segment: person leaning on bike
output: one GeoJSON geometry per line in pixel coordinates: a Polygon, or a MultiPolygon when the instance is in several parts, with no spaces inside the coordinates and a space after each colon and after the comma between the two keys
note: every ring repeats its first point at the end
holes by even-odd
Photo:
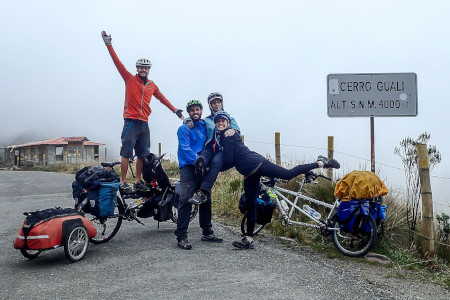
{"type": "Polygon", "coordinates": [[[126,181],[126,177],[129,163],[129,159],[133,157],[133,148],[137,157],[136,166],[136,173],[134,187],[135,190],[146,191],[150,189],[141,182],[141,176],[143,164],[143,158],[149,154],[150,142],[150,132],[148,124],[148,118],[151,112],[150,103],[152,96],[155,96],[160,102],[166,106],[181,119],[183,119],[182,110],[174,107],[159,90],[153,81],[148,79],[149,71],[151,67],[151,62],[147,59],[143,58],[136,61],[137,74],[133,76],[124,66],[119,59],[112,46],[111,41],[111,35],[107,35],[105,31],[102,31],[101,35],[115,65],[125,82],[125,94],[124,111],[123,115],[124,119],[124,125],[121,137],[122,145],[120,153],[121,157],[121,182],[120,187],[122,191],[128,192],[132,190],[126,181]]]}
{"type": "MultiPolygon", "coordinates": [[[[195,162],[198,157],[198,153],[202,150],[207,136],[207,131],[205,123],[201,118],[203,106],[199,100],[192,100],[187,103],[186,109],[195,126],[191,129],[185,124],[179,127],[177,132],[178,140],[178,157],[180,172],[180,201],[178,209],[178,213],[177,228],[174,232],[178,241],[177,246],[182,249],[189,250],[193,247],[188,240],[188,228],[192,205],[188,200],[193,196],[194,192],[198,190],[202,183],[204,176],[195,172],[195,162]]],[[[199,205],[199,222],[203,234],[202,241],[211,242],[222,242],[223,240],[215,236],[212,228],[211,217],[212,213],[211,206],[211,197],[209,194],[206,201],[199,205]]]]}

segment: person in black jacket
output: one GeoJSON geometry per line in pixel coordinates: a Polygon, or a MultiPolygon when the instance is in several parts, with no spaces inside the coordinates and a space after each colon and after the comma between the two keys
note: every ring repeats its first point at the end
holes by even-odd
{"type": "Polygon", "coordinates": [[[261,176],[265,176],[275,178],[289,180],[301,174],[305,174],[309,171],[316,168],[334,168],[338,169],[340,165],[336,160],[327,158],[319,155],[317,162],[303,165],[298,165],[291,169],[286,169],[272,163],[261,155],[249,149],[242,141],[241,136],[237,134],[225,137],[224,133],[230,124],[230,120],[226,114],[217,114],[214,118],[216,129],[215,139],[221,144],[223,149],[223,169],[227,169],[234,166],[238,172],[244,176],[244,189],[247,206],[247,235],[241,239],[233,242],[233,246],[244,249],[254,249],[253,233],[256,221],[256,202],[259,191],[259,185],[261,176]]]}

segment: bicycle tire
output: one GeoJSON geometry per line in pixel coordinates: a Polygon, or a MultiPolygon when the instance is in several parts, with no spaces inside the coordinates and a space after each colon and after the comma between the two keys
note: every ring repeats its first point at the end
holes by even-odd
{"type": "Polygon", "coordinates": [[[363,222],[369,222],[371,228],[370,233],[352,233],[340,230],[339,222],[336,217],[333,223],[333,228],[338,230],[333,230],[332,235],[333,241],[335,246],[343,255],[351,257],[361,257],[367,254],[373,247],[376,241],[377,237],[377,227],[375,221],[371,215],[363,216],[363,222]]]}
{"type": "MultiPolygon", "coordinates": [[[[199,206],[197,205],[193,205],[190,216],[189,221],[190,222],[195,218],[198,212],[199,208],[199,206]]],[[[174,206],[172,206],[172,211],[171,220],[175,223],[177,223],[178,217],[178,209],[174,206]]]]}
{"type": "Polygon", "coordinates": [[[33,259],[39,256],[42,251],[43,250],[36,250],[24,249],[20,249],[21,254],[26,258],[31,259],[33,259]]]}
{"type": "MultiPolygon", "coordinates": [[[[245,236],[247,232],[246,229],[247,225],[246,222],[247,218],[247,214],[245,213],[242,219],[241,224],[241,231],[243,236],[245,236]]],[[[258,234],[265,226],[266,225],[256,224],[255,223],[255,228],[253,234],[253,236],[258,234]]]]}
{"type": "Polygon", "coordinates": [[[89,235],[87,229],[82,225],[78,224],[74,224],[69,230],[69,234],[64,242],[64,251],[67,258],[72,262],[76,262],[81,260],[85,255],[87,251],[89,244],[89,235]]]}
{"type": "Polygon", "coordinates": [[[117,196],[117,203],[114,212],[114,214],[110,216],[104,217],[95,216],[90,214],[85,214],[85,217],[89,219],[93,224],[97,232],[96,236],[90,238],[90,242],[97,244],[105,243],[112,239],[117,233],[121,225],[123,220],[123,216],[125,212],[125,208],[123,203],[121,199],[117,196]]]}

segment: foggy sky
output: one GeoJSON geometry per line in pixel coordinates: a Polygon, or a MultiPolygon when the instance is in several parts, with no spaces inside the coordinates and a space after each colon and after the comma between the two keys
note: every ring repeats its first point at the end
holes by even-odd
{"type": "MultiPolygon", "coordinates": [[[[102,29],[111,34],[113,45],[119,57],[130,72],[135,73],[135,60],[144,57],[150,59],[153,65],[149,76],[174,106],[184,109],[187,101],[194,98],[206,102],[207,94],[217,91],[224,95],[224,108],[237,120],[249,148],[263,154],[273,154],[274,132],[281,132],[282,148],[283,159],[294,162],[298,160],[313,161],[319,154],[326,155],[327,136],[335,136],[335,157],[343,164],[342,173],[357,169],[370,169],[370,118],[328,118],[326,102],[326,75],[332,73],[388,73],[415,72],[418,80],[418,117],[375,117],[376,158],[381,177],[399,191],[404,188],[404,177],[400,159],[394,155],[394,149],[407,135],[415,138],[424,131],[431,133],[431,141],[441,152],[443,160],[433,171],[432,182],[433,198],[450,205],[449,148],[447,118],[450,107],[448,99],[449,73],[449,5],[447,1],[307,1],[95,1],[10,1],[0,0],[1,57],[0,79],[0,146],[62,136],[87,136],[90,140],[107,144],[109,153],[118,155],[123,119],[124,84],[112,61],[100,36],[102,29]]],[[[181,121],[154,97],[150,119],[152,151],[156,152],[158,143],[163,143],[163,151],[175,155],[177,146],[176,131],[181,121]]]]}

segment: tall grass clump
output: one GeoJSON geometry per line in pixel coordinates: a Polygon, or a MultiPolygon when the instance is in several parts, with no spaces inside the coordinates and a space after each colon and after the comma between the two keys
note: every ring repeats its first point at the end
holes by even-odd
{"type": "Polygon", "coordinates": [[[212,191],[212,208],[215,215],[221,218],[225,219],[233,224],[238,224],[242,218],[242,215],[239,210],[238,207],[239,200],[243,191],[243,177],[234,168],[225,172],[220,173],[212,191]]]}

